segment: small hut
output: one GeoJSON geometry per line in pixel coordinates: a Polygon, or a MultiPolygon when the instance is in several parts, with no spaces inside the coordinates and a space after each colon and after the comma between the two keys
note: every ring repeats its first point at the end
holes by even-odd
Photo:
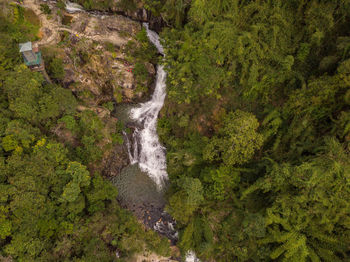
{"type": "Polygon", "coordinates": [[[23,56],[24,62],[29,68],[35,71],[39,71],[43,70],[44,66],[43,65],[43,61],[41,56],[41,52],[40,52],[37,44],[36,43],[32,44],[32,42],[28,42],[24,43],[20,43],[19,46],[20,52],[23,56]]]}
{"type": "Polygon", "coordinates": [[[37,44],[35,43],[29,42],[25,42],[27,43],[20,43],[19,46],[20,52],[22,55],[25,63],[27,67],[28,67],[33,71],[41,71],[41,72],[48,83],[52,83],[52,82],[45,69],[44,62],[43,60],[37,44]]]}

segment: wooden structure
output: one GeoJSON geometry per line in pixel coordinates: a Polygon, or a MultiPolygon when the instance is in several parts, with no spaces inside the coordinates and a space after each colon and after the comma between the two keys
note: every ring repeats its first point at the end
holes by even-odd
{"type": "Polygon", "coordinates": [[[27,42],[25,43],[20,43],[19,46],[19,50],[22,55],[25,64],[33,71],[41,71],[43,75],[48,83],[52,83],[52,82],[48,75],[47,75],[41,53],[39,50],[37,43],[27,42]]]}
{"type": "Polygon", "coordinates": [[[27,43],[23,43],[19,44],[19,48],[24,60],[24,63],[30,68],[35,71],[40,71],[44,68],[42,57],[37,44],[32,44],[32,42],[25,42],[27,43]]]}

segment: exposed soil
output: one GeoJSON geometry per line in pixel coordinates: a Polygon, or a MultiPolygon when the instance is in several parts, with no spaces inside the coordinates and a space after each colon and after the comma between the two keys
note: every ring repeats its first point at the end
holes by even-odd
{"type": "MultiPolygon", "coordinates": [[[[111,132],[119,120],[111,114],[112,113],[101,105],[107,102],[115,102],[117,92],[121,93],[123,97],[123,103],[134,103],[145,100],[153,88],[146,94],[136,94],[135,89],[135,79],[129,69],[131,65],[125,62],[125,55],[121,49],[141,28],[141,24],[121,15],[95,16],[85,12],[65,15],[70,18],[62,25],[62,19],[53,12],[51,18],[41,12],[40,8],[41,0],[23,0],[23,7],[31,9],[40,18],[42,38],[37,42],[43,50],[45,46],[64,61],[65,78],[63,82],[63,86],[70,89],[84,103],[78,106],[78,111],[92,110],[107,124],[105,133],[111,132]],[[69,45],[57,46],[62,41],[62,34],[69,34],[69,45]],[[84,58],[81,51],[87,51],[90,60],[84,64],[84,58]],[[113,52],[105,49],[106,42],[112,44],[115,48],[113,52]],[[81,95],[88,91],[86,98],[81,95]]],[[[120,203],[134,213],[137,217],[147,228],[155,229],[163,235],[169,238],[174,245],[177,237],[173,228],[175,221],[163,211],[165,203],[163,193],[158,192],[156,188],[148,187],[147,183],[153,183],[146,174],[126,175],[122,176],[123,172],[129,168],[129,159],[125,145],[118,145],[105,153],[102,161],[98,167],[89,167],[93,169],[99,168],[105,177],[119,180],[120,187],[118,187],[120,203]]],[[[57,126],[53,131],[63,143],[68,143],[75,147],[79,144],[78,140],[62,126],[57,126]]],[[[140,261],[169,262],[178,261],[168,258],[160,257],[154,254],[140,254],[129,261],[140,261]]],[[[150,75],[155,76],[155,67],[151,64],[147,64],[147,69],[150,75]]],[[[53,11],[57,9],[54,4],[49,2],[50,6],[53,11]]],[[[111,142],[106,139],[106,143],[111,142]]]]}
{"type": "Polygon", "coordinates": [[[39,46],[42,45],[46,45],[58,43],[60,39],[58,31],[59,26],[58,25],[58,24],[53,21],[47,19],[47,15],[43,14],[41,10],[40,9],[40,2],[39,4],[37,0],[23,0],[22,4],[21,5],[26,8],[33,10],[35,14],[39,17],[41,25],[41,29],[40,29],[42,33],[41,35],[42,37],[40,41],[38,41],[39,46]]]}

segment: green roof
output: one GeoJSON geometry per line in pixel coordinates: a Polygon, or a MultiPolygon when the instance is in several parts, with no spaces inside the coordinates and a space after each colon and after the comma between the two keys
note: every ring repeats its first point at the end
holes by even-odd
{"type": "Polygon", "coordinates": [[[30,62],[24,57],[26,56],[23,56],[25,64],[28,66],[40,65],[41,63],[41,53],[40,51],[36,53],[35,52],[36,58],[36,60],[30,62]]]}

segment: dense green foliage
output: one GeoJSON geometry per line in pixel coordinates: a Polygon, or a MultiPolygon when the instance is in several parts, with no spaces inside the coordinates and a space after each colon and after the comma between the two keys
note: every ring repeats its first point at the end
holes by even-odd
{"type": "Polygon", "coordinates": [[[48,62],[46,67],[51,78],[52,78],[57,81],[58,80],[62,80],[64,77],[64,71],[62,59],[54,57],[51,57],[45,60],[48,62]]]}
{"type": "Polygon", "coordinates": [[[350,186],[349,182],[350,168],[349,142],[350,136],[350,52],[350,2],[346,0],[328,1],[267,1],[209,0],[175,1],[183,6],[181,15],[173,15],[175,5],[167,5],[170,1],[153,1],[153,8],[167,20],[170,26],[162,34],[166,50],[164,62],[168,72],[168,97],[158,125],[158,131],[167,148],[168,167],[171,183],[167,210],[176,218],[180,232],[179,246],[183,252],[192,249],[204,260],[227,261],[349,261],[350,247],[350,186]]]}
{"type": "MultiPolygon", "coordinates": [[[[168,26],[162,33],[166,55],[163,61],[168,73],[168,97],[158,123],[158,132],[167,149],[168,171],[171,182],[166,210],[176,219],[180,235],[178,246],[183,253],[191,249],[205,261],[350,261],[350,50],[350,0],[250,0],[121,0],[75,0],[88,9],[134,11],[143,6],[155,16],[160,16],[168,26]]],[[[110,144],[100,146],[105,137],[105,124],[91,111],[76,112],[77,101],[70,92],[57,85],[48,85],[38,73],[33,73],[23,66],[17,51],[17,43],[35,37],[37,32],[36,20],[25,10],[14,6],[10,21],[0,16],[0,117],[0,236],[1,256],[11,256],[20,261],[111,261],[117,249],[123,257],[142,249],[146,240],[149,248],[164,252],[167,246],[151,233],[142,231],[134,219],[115,202],[116,190],[92,170],[110,144]],[[65,145],[57,134],[58,128],[66,134],[65,145]]],[[[126,47],[128,61],[135,65],[133,71],[140,88],[148,81],[147,62],[157,63],[155,50],[142,30],[126,47]]],[[[48,71],[58,84],[63,76],[61,60],[48,58],[48,71]]],[[[81,64],[86,63],[88,55],[82,55],[81,64]]]]}
{"type": "Polygon", "coordinates": [[[51,14],[51,10],[49,6],[46,4],[40,4],[40,10],[45,14],[51,14]]]}
{"type": "Polygon", "coordinates": [[[151,64],[148,63],[157,64],[158,60],[158,55],[156,47],[150,42],[147,36],[146,30],[143,28],[136,34],[135,39],[129,41],[125,47],[124,46],[124,51],[127,55],[126,59],[130,63],[135,65],[131,70],[134,76],[136,81],[137,91],[143,91],[143,92],[147,91],[153,79],[149,73],[146,66],[151,64]]]}
{"type": "MultiPolygon", "coordinates": [[[[31,71],[24,65],[18,51],[18,43],[34,39],[38,28],[32,25],[23,15],[26,11],[16,6],[10,7],[5,4],[0,12],[0,196],[0,260],[19,261],[121,261],[136,252],[141,252],[145,249],[156,251],[163,254],[167,252],[168,240],[159,238],[153,231],[145,231],[131,214],[119,206],[116,200],[117,192],[114,186],[101,177],[94,167],[106,149],[102,142],[109,139],[114,134],[106,134],[105,124],[94,112],[87,110],[80,112],[76,110],[78,102],[69,89],[64,89],[59,85],[46,83],[40,73],[31,71]],[[121,256],[119,260],[115,257],[117,252],[121,256]]],[[[48,72],[57,80],[61,80],[63,71],[62,62],[53,57],[48,63],[48,72]]],[[[117,143],[116,139],[112,139],[112,143],[117,143]]],[[[121,131],[117,126],[115,132],[121,131]]]]}

